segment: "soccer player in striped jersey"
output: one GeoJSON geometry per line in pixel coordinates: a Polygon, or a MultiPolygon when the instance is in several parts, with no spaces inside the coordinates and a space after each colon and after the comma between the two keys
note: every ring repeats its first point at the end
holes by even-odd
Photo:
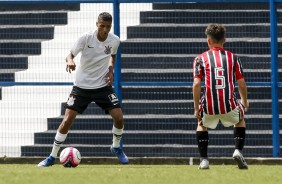
{"type": "Polygon", "coordinates": [[[247,112],[249,105],[247,97],[247,89],[243,73],[243,70],[240,59],[237,55],[224,49],[223,46],[225,42],[225,26],[218,24],[209,24],[204,32],[206,33],[209,50],[197,56],[193,63],[193,78],[194,76],[193,87],[194,114],[198,121],[196,133],[199,153],[200,153],[200,164],[199,169],[209,169],[208,153],[208,143],[209,141],[208,128],[215,129],[220,120],[224,127],[234,126],[234,133],[235,149],[233,156],[238,165],[239,169],[248,169],[248,166],[242,154],[242,150],[244,146],[245,134],[246,127],[244,119],[244,112],[247,112]],[[235,83],[238,82],[238,89],[241,100],[237,100],[235,93],[235,83]],[[201,96],[201,81],[205,82],[202,98],[201,96]]]}

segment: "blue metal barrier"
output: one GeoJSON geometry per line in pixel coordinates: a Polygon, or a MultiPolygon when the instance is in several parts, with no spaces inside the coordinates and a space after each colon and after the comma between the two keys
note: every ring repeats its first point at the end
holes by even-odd
{"type": "MultiPolygon", "coordinates": [[[[278,87],[282,87],[282,82],[278,82],[278,67],[277,26],[276,3],[282,2],[282,0],[216,0],[216,2],[254,2],[262,3],[269,2],[270,6],[271,40],[271,82],[254,82],[246,83],[250,86],[271,86],[272,90],[272,104],[273,116],[272,120],[273,138],[273,157],[280,157],[280,138],[279,129],[280,131],[279,122],[279,104],[278,87]]],[[[119,3],[143,3],[166,2],[215,2],[214,0],[148,0],[0,0],[0,4],[51,4],[58,3],[56,4],[73,3],[113,3],[114,15],[114,33],[119,36],[120,34],[119,7],[119,3]]],[[[132,82],[121,82],[121,66],[120,62],[121,54],[119,49],[117,53],[116,63],[115,70],[115,79],[114,86],[117,93],[119,99],[122,100],[121,89],[122,86],[192,86],[192,82],[153,82],[138,82],[140,83],[132,82]]],[[[64,82],[0,82],[0,86],[25,85],[72,85],[72,83],[64,82]]]]}
{"type": "Polygon", "coordinates": [[[270,27],[271,33],[271,63],[271,76],[272,86],[271,84],[272,90],[272,116],[273,114],[272,121],[272,126],[273,134],[272,138],[273,146],[273,157],[279,157],[280,155],[280,135],[279,130],[280,132],[279,123],[279,104],[278,99],[279,101],[278,88],[278,83],[277,85],[278,79],[278,58],[277,29],[277,22],[276,11],[277,13],[276,3],[274,3],[274,0],[270,0],[270,17],[271,29],[270,27]]]}

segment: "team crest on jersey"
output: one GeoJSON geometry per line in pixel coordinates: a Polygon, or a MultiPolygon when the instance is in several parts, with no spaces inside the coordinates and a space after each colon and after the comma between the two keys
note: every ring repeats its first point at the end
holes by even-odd
{"type": "Polygon", "coordinates": [[[109,95],[108,96],[111,102],[115,105],[118,103],[118,99],[115,93],[113,93],[109,95]]]}
{"type": "Polygon", "coordinates": [[[75,100],[76,99],[72,96],[68,98],[67,105],[69,106],[73,106],[75,100]]]}
{"type": "Polygon", "coordinates": [[[106,54],[110,54],[111,52],[111,48],[113,48],[109,46],[105,46],[104,54],[105,53],[106,54]]]}

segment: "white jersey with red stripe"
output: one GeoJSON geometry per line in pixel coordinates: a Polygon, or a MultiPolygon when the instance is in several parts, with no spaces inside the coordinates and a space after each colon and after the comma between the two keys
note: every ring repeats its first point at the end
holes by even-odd
{"type": "Polygon", "coordinates": [[[235,82],[240,79],[244,77],[243,73],[243,69],[239,57],[231,52],[226,50],[222,48],[213,48],[195,57],[193,64],[193,78],[200,78],[205,84],[205,88],[204,93],[201,99],[200,104],[202,109],[205,113],[210,115],[221,114],[225,114],[236,108],[238,104],[234,91],[235,89],[235,82]]]}

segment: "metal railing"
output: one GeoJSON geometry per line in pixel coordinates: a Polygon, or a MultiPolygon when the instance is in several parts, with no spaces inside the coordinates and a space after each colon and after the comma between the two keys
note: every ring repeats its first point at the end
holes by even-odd
{"type": "MultiPolygon", "coordinates": [[[[80,3],[113,3],[114,19],[114,33],[120,37],[120,16],[119,18],[120,11],[119,7],[120,3],[145,3],[168,2],[170,3],[175,2],[213,2],[217,3],[222,2],[237,2],[235,3],[245,2],[269,3],[270,11],[270,23],[271,53],[271,82],[249,82],[247,86],[266,86],[271,87],[272,91],[272,126],[273,134],[272,138],[273,146],[273,157],[280,157],[280,140],[279,113],[279,101],[278,88],[282,86],[282,82],[279,82],[278,77],[278,49],[277,26],[277,11],[276,4],[282,2],[282,0],[216,0],[216,2],[213,0],[147,0],[0,0],[0,4],[49,4],[80,3]]],[[[117,55],[115,70],[115,79],[114,86],[119,99],[121,99],[121,90],[122,86],[190,86],[193,84],[190,82],[123,82],[121,79],[121,66],[120,62],[121,58],[121,53],[119,48],[117,55]]],[[[0,82],[0,86],[25,85],[72,85],[72,83],[66,82],[0,82]]]]}

